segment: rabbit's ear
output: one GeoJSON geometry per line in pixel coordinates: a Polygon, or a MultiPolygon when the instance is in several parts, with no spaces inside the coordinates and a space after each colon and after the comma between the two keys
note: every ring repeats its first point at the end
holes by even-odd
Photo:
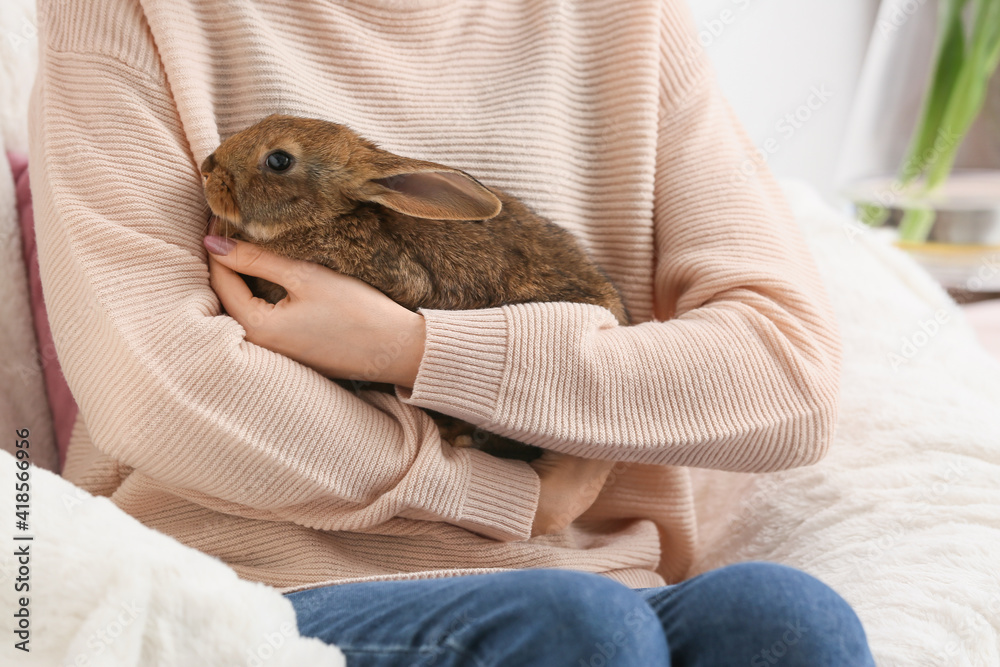
{"type": "Polygon", "coordinates": [[[479,220],[492,218],[500,212],[502,205],[499,199],[487,188],[464,172],[440,167],[440,170],[429,169],[396,174],[385,178],[372,179],[365,184],[363,198],[409,216],[427,219],[454,220],[479,220]]]}

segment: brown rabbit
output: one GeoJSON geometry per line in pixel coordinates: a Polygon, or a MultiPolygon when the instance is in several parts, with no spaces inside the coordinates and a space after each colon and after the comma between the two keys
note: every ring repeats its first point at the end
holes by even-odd
{"type": "MultiPolygon", "coordinates": [[[[473,309],[536,301],[566,301],[596,304],[609,309],[623,326],[628,316],[616,288],[567,231],[540,216],[517,199],[501,191],[490,189],[465,172],[435,163],[398,156],[381,149],[345,126],[316,119],[273,115],[225,140],[201,165],[206,197],[213,212],[222,220],[218,233],[256,243],[276,254],[317,263],[369,283],[406,308],[473,309]]],[[[503,457],[531,459],[539,449],[476,431],[483,438],[477,447],[503,457]]],[[[248,281],[255,294],[273,303],[286,296],[283,288],[255,278],[248,281]]],[[[472,433],[474,426],[434,413],[445,437],[472,433]]],[[[457,438],[455,445],[470,444],[468,438],[457,438]]]]}

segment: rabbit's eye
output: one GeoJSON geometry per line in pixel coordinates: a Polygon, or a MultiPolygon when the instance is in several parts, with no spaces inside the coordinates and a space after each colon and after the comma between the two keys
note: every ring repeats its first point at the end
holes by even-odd
{"type": "Polygon", "coordinates": [[[277,172],[282,172],[288,169],[292,164],[293,160],[292,156],[285,152],[279,150],[271,153],[267,156],[265,163],[270,170],[277,172]]]}

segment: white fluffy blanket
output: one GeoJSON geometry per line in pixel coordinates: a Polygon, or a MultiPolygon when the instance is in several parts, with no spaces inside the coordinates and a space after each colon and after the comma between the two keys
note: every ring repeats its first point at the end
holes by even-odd
{"type": "Polygon", "coordinates": [[[15,531],[14,460],[8,452],[0,452],[0,525],[0,615],[4,620],[0,664],[21,666],[154,667],[210,666],[283,667],[325,666],[340,667],[346,664],[339,650],[316,639],[299,637],[292,604],[272,587],[240,580],[229,566],[142,525],[105,498],[91,496],[51,472],[32,469],[28,532],[15,531]],[[14,644],[25,639],[11,634],[16,613],[21,613],[20,596],[26,597],[30,652],[19,651],[14,644]],[[27,571],[23,573],[15,549],[28,547],[27,571]],[[14,594],[16,577],[24,577],[31,590],[14,594]],[[34,535],[34,541],[14,541],[15,535],[34,535]]]}
{"type": "Polygon", "coordinates": [[[879,667],[1000,666],[1000,364],[985,352],[954,302],[908,257],[883,239],[827,207],[806,185],[786,184],[785,189],[831,292],[845,344],[840,419],[835,443],[827,457],[816,466],[762,476],[695,470],[701,537],[698,571],[749,559],[776,561],[803,569],[831,585],[853,605],[864,623],[879,667]]]}

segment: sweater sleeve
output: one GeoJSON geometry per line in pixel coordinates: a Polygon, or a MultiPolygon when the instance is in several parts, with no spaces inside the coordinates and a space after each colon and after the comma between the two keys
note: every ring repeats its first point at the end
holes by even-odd
{"type": "Polygon", "coordinates": [[[32,100],[31,178],[36,202],[38,243],[47,304],[61,364],[96,448],[180,496],[226,513],[297,523],[320,530],[360,530],[397,518],[442,521],[500,540],[527,539],[537,504],[539,480],[528,465],[448,446],[427,414],[385,393],[348,391],[304,366],[245,341],[242,326],[220,312],[219,302],[210,287],[202,239],[208,219],[198,172],[150,34],[136,3],[41,2],[41,64],[32,100]]]}
{"type": "Polygon", "coordinates": [[[835,321],[813,259],[778,187],[721,94],[708,64],[693,39],[692,23],[682,2],[667,2],[662,25],[661,87],[653,210],[656,256],[653,280],[655,319],[622,328],[603,307],[570,303],[529,303],[475,311],[422,311],[427,322],[427,346],[413,391],[397,389],[405,401],[466,419],[490,430],[546,448],[587,457],[741,471],[769,471],[813,463],[824,455],[833,436],[838,406],[841,350],[835,321]]]}

